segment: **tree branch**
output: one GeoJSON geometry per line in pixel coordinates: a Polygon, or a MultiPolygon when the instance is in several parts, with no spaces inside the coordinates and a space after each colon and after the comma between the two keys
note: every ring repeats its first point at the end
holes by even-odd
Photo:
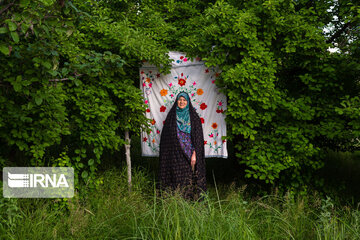
{"type": "Polygon", "coordinates": [[[11,3],[10,3],[1,10],[0,11],[0,15],[7,10],[12,6],[14,5],[14,2],[13,2],[11,3]]]}
{"type": "Polygon", "coordinates": [[[70,79],[68,78],[65,78],[61,79],[49,79],[49,82],[55,82],[62,81],[66,81],[70,79]]]}

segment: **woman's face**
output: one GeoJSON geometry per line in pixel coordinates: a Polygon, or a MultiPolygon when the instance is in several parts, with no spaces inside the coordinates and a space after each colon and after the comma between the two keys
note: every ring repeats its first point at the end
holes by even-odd
{"type": "Polygon", "coordinates": [[[178,107],[181,109],[185,108],[187,106],[187,102],[186,98],[185,98],[181,96],[177,101],[178,107]]]}

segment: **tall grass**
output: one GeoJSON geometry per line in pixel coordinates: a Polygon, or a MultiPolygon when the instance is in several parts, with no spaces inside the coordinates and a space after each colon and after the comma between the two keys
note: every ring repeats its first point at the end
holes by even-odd
{"type": "MultiPolygon", "coordinates": [[[[79,196],[69,200],[67,209],[54,209],[55,200],[47,199],[19,199],[15,203],[2,199],[3,205],[12,204],[18,207],[14,213],[22,217],[16,218],[15,223],[6,225],[2,220],[3,231],[2,238],[11,239],[154,239],[173,239],[177,240],[192,239],[222,239],[227,240],[234,239],[238,240],[243,239],[360,239],[360,210],[344,206],[336,206],[330,198],[322,199],[315,194],[311,196],[298,198],[289,195],[279,196],[276,192],[271,195],[263,197],[247,196],[245,186],[238,188],[232,185],[209,186],[208,193],[202,202],[193,202],[182,199],[181,193],[161,197],[157,195],[154,183],[145,170],[137,169],[133,172],[133,188],[131,193],[128,193],[126,171],[113,169],[102,174],[105,183],[98,190],[90,192],[83,201],[79,196]]],[[[7,218],[6,211],[1,213],[3,220],[7,218]]]]}

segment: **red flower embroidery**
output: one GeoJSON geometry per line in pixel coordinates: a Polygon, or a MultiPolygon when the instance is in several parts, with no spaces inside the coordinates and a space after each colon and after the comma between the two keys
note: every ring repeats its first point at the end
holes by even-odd
{"type": "Polygon", "coordinates": [[[207,143],[207,141],[204,141],[204,145],[208,144],[207,143]]]}
{"type": "Polygon", "coordinates": [[[227,141],[225,139],[221,141],[224,143],[227,141]]]}
{"type": "Polygon", "coordinates": [[[205,73],[209,73],[209,69],[207,69],[206,68],[205,73]]]}
{"type": "Polygon", "coordinates": [[[146,142],[147,141],[147,137],[144,137],[143,140],[143,142],[146,142]]]}
{"type": "Polygon", "coordinates": [[[161,131],[157,130],[157,134],[161,133],[159,132],[161,131]]]}
{"type": "Polygon", "coordinates": [[[165,106],[161,106],[160,108],[160,112],[165,112],[166,108],[165,106]]]}
{"type": "Polygon", "coordinates": [[[150,109],[147,109],[146,112],[150,112],[150,109]]]}
{"type": "Polygon", "coordinates": [[[160,76],[160,74],[159,74],[156,75],[158,79],[160,76]]]}
{"type": "Polygon", "coordinates": [[[186,83],[186,81],[184,79],[180,78],[178,82],[178,83],[180,86],[184,86],[186,83]]]}
{"type": "Polygon", "coordinates": [[[199,118],[201,119],[201,123],[204,124],[204,118],[199,118]]]}
{"type": "Polygon", "coordinates": [[[203,102],[200,106],[201,111],[202,110],[205,110],[207,107],[208,106],[204,103],[203,102]]]}
{"type": "Polygon", "coordinates": [[[222,110],[224,109],[219,110],[221,111],[221,113],[225,112],[222,110]]]}
{"type": "Polygon", "coordinates": [[[184,57],[185,56],[180,56],[180,59],[183,59],[184,57]]]}
{"type": "Polygon", "coordinates": [[[141,74],[144,74],[143,70],[142,72],[141,70],[141,74]]]}
{"type": "Polygon", "coordinates": [[[216,110],[217,113],[221,113],[221,110],[219,109],[216,110]]]}

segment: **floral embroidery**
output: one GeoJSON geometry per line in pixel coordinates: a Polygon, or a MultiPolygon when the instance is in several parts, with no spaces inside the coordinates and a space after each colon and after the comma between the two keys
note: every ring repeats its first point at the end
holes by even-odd
{"type": "Polygon", "coordinates": [[[163,88],[160,92],[161,97],[162,96],[166,96],[168,94],[168,90],[164,89],[163,88]]]}
{"type": "Polygon", "coordinates": [[[223,104],[222,101],[218,101],[216,112],[219,113],[223,113],[224,112],[223,108],[223,104]]]}
{"type": "MultiPolygon", "coordinates": [[[[141,80],[140,86],[143,88],[144,96],[144,102],[146,105],[146,115],[150,120],[150,126],[151,130],[142,139],[143,144],[146,148],[154,153],[158,153],[159,151],[160,130],[156,125],[155,115],[151,113],[157,109],[150,109],[149,102],[149,95],[152,94],[152,86],[162,98],[163,103],[158,105],[157,112],[166,115],[166,110],[171,106],[172,106],[178,93],[183,91],[188,93],[191,97],[191,101],[200,118],[204,130],[207,129],[204,133],[205,137],[204,144],[208,150],[215,154],[220,152],[226,142],[220,134],[220,126],[216,123],[211,123],[207,118],[207,124],[205,124],[204,113],[208,106],[205,98],[204,97],[206,91],[202,87],[200,79],[193,78],[185,73],[179,72],[177,76],[175,76],[171,82],[167,82],[167,85],[160,85],[155,86],[156,81],[161,81],[160,77],[164,77],[156,70],[150,71],[141,69],[140,81],[141,80]]],[[[203,68],[203,74],[209,74],[205,77],[208,77],[212,84],[215,84],[217,78],[221,74],[212,68],[203,68]]],[[[216,105],[210,108],[215,108],[216,112],[220,114],[226,109],[224,100],[219,99],[216,105]]],[[[183,55],[182,58],[178,58],[179,62],[177,63],[184,63],[190,60],[183,55]]],[[[220,93],[215,85],[214,85],[216,93],[220,93]]],[[[161,121],[164,125],[165,121],[161,121]]]]}
{"type": "Polygon", "coordinates": [[[187,60],[189,59],[183,56],[180,56],[180,59],[175,61],[177,62],[175,63],[181,63],[189,61],[187,60]]]}
{"type": "Polygon", "coordinates": [[[178,84],[181,86],[184,86],[186,84],[186,80],[181,78],[178,80],[178,84]]]}
{"type": "Polygon", "coordinates": [[[199,88],[198,90],[197,88],[197,93],[198,95],[202,95],[204,93],[203,89],[199,88]]]}
{"type": "Polygon", "coordinates": [[[205,110],[207,107],[208,106],[204,103],[203,102],[200,106],[201,111],[202,110],[205,110]]]}

